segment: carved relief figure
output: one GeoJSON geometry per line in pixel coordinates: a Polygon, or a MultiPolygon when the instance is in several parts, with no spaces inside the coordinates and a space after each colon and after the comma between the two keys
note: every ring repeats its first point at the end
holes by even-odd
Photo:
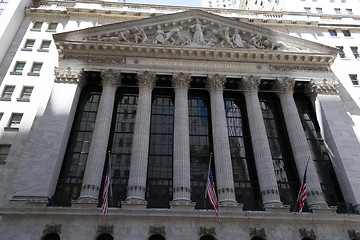
{"type": "Polygon", "coordinates": [[[234,43],[234,47],[243,48],[244,48],[244,44],[242,39],[239,33],[239,30],[237,29],[235,29],[234,32],[232,39],[234,43]]]}
{"type": "Polygon", "coordinates": [[[127,37],[130,33],[130,32],[129,30],[125,30],[125,31],[120,32],[117,37],[117,40],[120,41],[124,41],[128,43],[130,43],[130,42],[127,38],[127,37]]]}
{"type": "Polygon", "coordinates": [[[261,42],[262,36],[259,34],[258,34],[256,35],[249,40],[248,45],[249,48],[254,48],[263,49],[266,47],[262,46],[261,42]]]}
{"type": "Polygon", "coordinates": [[[165,40],[165,36],[164,36],[165,34],[160,25],[157,25],[157,30],[155,35],[155,39],[153,43],[156,44],[160,43],[163,44],[165,40]]]}
{"type": "Polygon", "coordinates": [[[232,42],[230,40],[230,35],[229,37],[230,32],[230,28],[228,27],[222,27],[217,30],[213,30],[213,33],[218,36],[219,40],[221,40],[220,44],[222,48],[223,46],[224,48],[224,44],[225,40],[233,49],[234,47],[234,46],[232,42]]]}
{"type": "Polygon", "coordinates": [[[195,20],[196,23],[190,27],[190,30],[194,33],[192,42],[197,43],[204,44],[205,42],[204,36],[203,33],[203,29],[204,29],[208,26],[206,25],[201,25],[201,23],[199,19],[197,17],[195,20]]]}
{"type": "Polygon", "coordinates": [[[135,28],[135,35],[134,33],[135,43],[138,43],[139,40],[141,40],[141,43],[145,43],[146,42],[148,38],[146,34],[142,28],[135,27],[134,30],[135,28]]]}
{"type": "Polygon", "coordinates": [[[170,40],[171,41],[171,45],[174,45],[176,41],[175,41],[174,37],[177,36],[178,36],[181,41],[182,41],[182,39],[180,33],[180,32],[183,28],[180,26],[181,27],[176,27],[170,30],[166,35],[166,37],[163,43],[165,44],[166,43],[170,40]]]}

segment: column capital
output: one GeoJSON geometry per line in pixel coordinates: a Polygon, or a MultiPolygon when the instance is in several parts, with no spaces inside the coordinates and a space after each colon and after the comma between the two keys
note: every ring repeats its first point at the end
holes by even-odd
{"type": "Polygon", "coordinates": [[[154,87],[156,80],[156,73],[152,72],[145,70],[147,71],[141,72],[143,73],[138,73],[136,77],[138,81],[137,80],[137,84],[141,87],[142,86],[146,86],[152,88],[154,87]]]}
{"type": "Polygon", "coordinates": [[[188,88],[190,85],[191,79],[191,75],[187,73],[179,72],[181,73],[174,74],[171,79],[172,83],[172,85],[176,88],[188,88]]]}
{"type": "Polygon", "coordinates": [[[56,83],[62,83],[79,84],[80,86],[84,86],[86,83],[85,73],[83,68],[81,69],[74,69],[70,67],[66,68],[62,68],[56,67],[54,69],[55,80],[53,81],[56,83]]]}
{"type": "Polygon", "coordinates": [[[307,85],[305,91],[306,94],[311,97],[316,97],[318,93],[319,94],[332,95],[337,95],[338,93],[338,85],[339,85],[338,81],[329,81],[325,79],[321,80],[323,81],[318,81],[311,79],[309,83],[307,85]]]}
{"type": "Polygon", "coordinates": [[[277,78],[275,82],[273,83],[272,90],[277,91],[279,91],[281,93],[285,92],[289,92],[293,93],[293,89],[295,85],[295,80],[292,78],[285,77],[283,78],[277,78]]]}
{"type": "Polygon", "coordinates": [[[209,75],[207,79],[207,88],[209,88],[211,90],[223,90],[226,79],[225,75],[213,74],[215,75],[209,75]]]}
{"type": "Polygon", "coordinates": [[[107,70],[102,70],[100,75],[102,80],[103,81],[101,81],[103,85],[120,85],[121,83],[121,72],[116,70],[109,69],[107,70]]]}
{"type": "Polygon", "coordinates": [[[239,85],[239,89],[244,90],[257,90],[259,89],[259,85],[261,80],[260,77],[257,77],[252,75],[243,78],[239,85]]]}

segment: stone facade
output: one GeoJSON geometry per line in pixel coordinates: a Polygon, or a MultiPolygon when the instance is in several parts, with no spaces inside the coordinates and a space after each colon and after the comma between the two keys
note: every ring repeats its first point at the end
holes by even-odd
{"type": "MultiPolygon", "coordinates": [[[[16,89],[30,85],[34,87],[30,102],[6,101],[0,109],[4,114],[1,121],[1,146],[11,145],[5,161],[0,164],[0,239],[42,239],[49,234],[57,234],[62,239],[95,239],[102,234],[112,235],[114,239],[148,239],[154,235],[160,235],[167,239],[200,239],[205,236],[214,239],[250,239],[254,237],[265,239],[354,239],[358,238],[360,218],[357,211],[360,205],[358,159],[360,155],[359,144],[347,111],[349,95],[338,90],[338,79],[330,69],[336,57],[336,48],[291,36],[247,21],[230,18],[194,9],[177,13],[152,16],[151,10],[117,12],[123,4],[93,3],[78,1],[56,3],[44,1],[26,10],[26,16],[10,49],[18,48],[15,54],[9,50],[6,56],[10,60],[2,64],[0,68],[9,67],[0,87],[16,85],[16,89]],[[310,161],[307,178],[309,213],[290,212],[290,206],[283,203],[266,128],[263,118],[259,93],[270,92],[279,100],[297,173],[301,180],[311,150],[296,107],[293,93],[299,89],[307,94],[316,112],[316,117],[345,201],[353,207],[345,213],[337,213],[334,207],[327,204],[314,163],[310,161]],[[132,85],[138,92],[126,196],[120,207],[110,207],[108,217],[103,216],[98,205],[104,166],[107,158],[107,148],[117,91],[130,85],[124,77],[132,75],[132,85]],[[169,79],[168,87],[174,90],[173,173],[172,197],[168,208],[146,208],[149,198],[146,194],[151,127],[151,106],[157,84],[163,78],[169,79]],[[217,192],[221,224],[217,219],[212,209],[196,209],[192,197],[191,160],[188,96],[201,81],[201,90],[209,94],[209,102],[217,192]],[[88,81],[95,81],[101,90],[96,116],[91,132],[92,136],[79,194],[75,199],[71,199],[71,206],[59,206],[52,202],[67,149],[82,92],[88,81]],[[228,128],[224,92],[233,84],[232,91],[244,97],[259,186],[259,196],[264,208],[253,211],[243,210],[243,203],[237,201],[228,128]],[[28,51],[21,50],[30,39],[35,39],[35,44],[41,51],[31,54],[36,49],[27,45],[28,51]],[[19,128],[11,125],[14,114],[23,113],[19,128]],[[41,61],[42,65],[39,77],[34,70],[34,66],[41,61]],[[53,40],[48,49],[42,46],[52,36],[53,40]],[[55,20],[59,23],[54,33],[50,26],[55,20]],[[17,70],[21,62],[26,62],[23,71],[17,70]],[[47,22],[37,29],[36,22],[47,22]],[[151,17],[141,19],[146,13],[151,17]]],[[[143,5],[128,5],[138,9],[143,5]]]]}

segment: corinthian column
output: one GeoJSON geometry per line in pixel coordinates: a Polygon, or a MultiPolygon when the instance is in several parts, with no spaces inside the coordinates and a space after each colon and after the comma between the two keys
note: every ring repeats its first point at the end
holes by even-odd
{"type": "Polygon", "coordinates": [[[234,190],[234,184],[232,166],[229,141],[227,127],[223,94],[223,88],[226,80],[225,76],[220,75],[216,74],[208,77],[207,86],[209,88],[211,105],[212,129],[213,137],[214,153],[216,173],[216,180],[219,204],[220,202],[224,205],[236,205],[235,195],[234,190]]]}
{"type": "Polygon", "coordinates": [[[188,89],[191,79],[190,74],[179,73],[181,74],[174,75],[172,78],[175,94],[175,104],[174,127],[174,147],[173,158],[174,156],[173,165],[173,200],[172,204],[191,204],[190,189],[191,185],[190,180],[190,159],[189,136],[189,128],[188,105],[188,89]]]}
{"type": "MultiPolygon", "coordinates": [[[[311,155],[307,140],[299,115],[293,96],[293,88],[295,84],[294,79],[286,78],[276,80],[273,86],[273,90],[277,91],[277,95],[279,96],[285,121],[287,130],[289,137],[291,146],[294,156],[299,176],[301,181],[303,177],[306,165],[308,160],[311,155]]],[[[312,157],[310,159],[307,171],[307,202],[310,207],[327,207],[322,190],[320,185],[319,180],[312,157]]]]}
{"type": "Polygon", "coordinates": [[[150,128],[151,106],[151,98],[153,86],[155,85],[156,74],[146,71],[145,72],[137,75],[137,77],[139,88],[139,95],[138,99],[134,132],[131,156],[129,179],[127,190],[127,198],[124,204],[139,204],[144,206],[146,205],[145,196],[147,173],[148,160],[149,140],[150,128]]]}
{"type": "Polygon", "coordinates": [[[257,172],[262,199],[265,208],[273,206],[281,206],[282,204],[280,200],[279,192],[270,148],[262,113],[259,102],[258,93],[258,87],[261,79],[251,76],[243,79],[240,85],[240,89],[245,90],[244,93],[246,104],[252,143],[257,172]]]}
{"type": "Polygon", "coordinates": [[[81,193],[77,203],[97,203],[105,160],[106,158],[108,141],[110,130],[116,90],[120,82],[120,72],[115,72],[111,70],[101,72],[102,84],[103,88],[96,117],[94,129],[85,170],[81,193]]]}

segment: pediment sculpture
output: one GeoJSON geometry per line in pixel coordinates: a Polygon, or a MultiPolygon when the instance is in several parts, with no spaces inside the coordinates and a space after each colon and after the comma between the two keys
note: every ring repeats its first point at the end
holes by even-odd
{"type": "Polygon", "coordinates": [[[136,26],[116,32],[112,32],[104,34],[95,35],[82,39],[85,41],[92,41],[115,42],[130,44],[142,44],[157,45],[184,46],[210,48],[232,48],[255,49],[274,50],[296,52],[309,52],[309,49],[296,46],[291,46],[281,41],[277,41],[268,37],[258,34],[247,32],[239,28],[227,26],[222,26],[221,24],[210,22],[206,20],[198,18],[191,19],[181,26],[179,24],[175,25],[171,24],[159,24],[155,26],[148,26],[144,27],[136,26]]]}

